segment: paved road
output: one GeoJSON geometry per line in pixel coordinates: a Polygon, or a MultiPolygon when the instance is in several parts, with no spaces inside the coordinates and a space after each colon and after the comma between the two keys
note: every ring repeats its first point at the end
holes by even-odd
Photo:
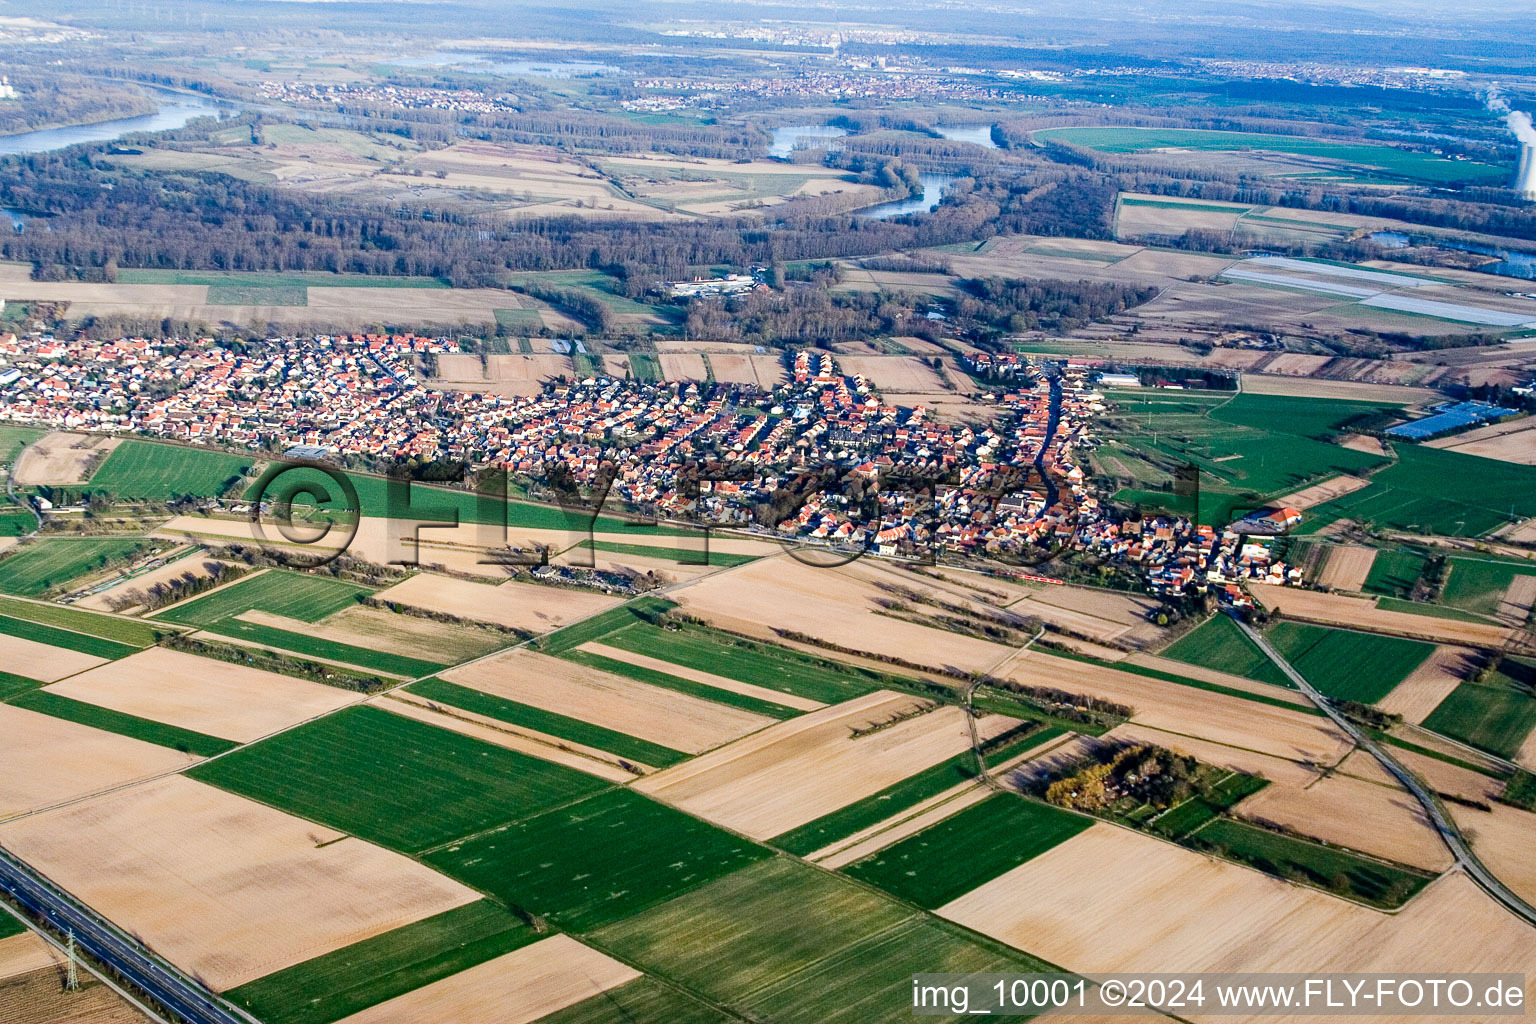
{"type": "Polygon", "coordinates": [[[1403,767],[1359,727],[1340,712],[1318,691],[1257,631],[1238,619],[1239,626],[1309,699],[1321,709],[1363,749],[1372,755],[1418,799],[1430,821],[1453,854],[1456,862],[1489,896],[1529,924],[1536,926],[1536,909],[1508,888],[1481,863],[1435,796],[1413,774],[1403,767]]]}
{"type": "Polygon", "coordinates": [[[0,888],[31,912],[44,918],[61,932],[73,932],[78,947],[189,1024],[250,1024],[250,1019],[233,1010],[197,982],[152,956],[144,947],[6,852],[0,849],[0,888]]]}

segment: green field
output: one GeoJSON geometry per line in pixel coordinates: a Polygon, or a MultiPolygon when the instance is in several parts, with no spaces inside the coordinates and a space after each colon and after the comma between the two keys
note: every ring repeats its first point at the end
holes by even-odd
{"type": "Polygon", "coordinates": [[[540,936],[520,918],[492,902],[481,900],[419,921],[271,974],[224,993],[231,1002],[269,1024],[326,1024],[495,958],[536,941],[540,936]]]}
{"type": "Polygon", "coordinates": [[[597,928],[639,912],[771,854],[768,850],[629,790],[612,789],[432,851],[424,859],[439,870],[528,913],[548,918],[575,932],[597,928]]]}
{"type": "Polygon", "coordinates": [[[1375,528],[1444,535],[1479,536],[1515,519],[1536,517],[1536,466],[1526,466],[1412,444],[1396,445],[1398,462],[1372,475],[1370,486],[1308,510],[1308,516],[1319,520],[1352,518],[1375,528]]]}
{"type": "MultiPolygon", "coordinates": [[[[356,491],[363,517],[422,521],[426,531],[430,522],[492,524],[505,523],[508,527],[572,532],[572,544],[589,538],[592,532],[636,534],[654,537],[695,536],[698,531],[650,525],[605,515],[593,517],[592,513],[496,497],[463,489],[413,482],[392,499],[389,482],[384,477],[350,473],[345,475],[356,491]]],[[[275,487],[285,492],[304,484],[319,486],[330,496],[329,501],[304,501],[326,511],[354,514],[336,482],[322,471],[303,467],[285,469],[275,487]]],[[[254,499],[255,485],[244,496],[254,499]]]]}
{"type": "Polygon", "coordinates": [[[1463,681],[1422,723],[1426,728],[1507,759],[1513,759],[1524,741],[1536,727],[1536,696],[1532,689],[1536,684],[1536,669],[1529,663],[1507,658],[1502,667],[1483,682],[1463,681]]]}
{"type": "Polygon", "coordinates": [[[707,1005],[649,976],[644,976],[626,984],[591,997],[541,1018],[537,1024],[681,1024],[738,1024],[738,1018],[707,1005]]]}
{"type": "Polygon", "coordinates": [[[702,564],[725,567],[732,567],[753,561],[760,556],[726,553],[712,550],[706,553],[701,550],[676,547],[664,547],[603,541],[584,541],[580,546],[592,551],[621,555],[639,556],[667,560],[689,565],[702,564]]]}
{"type": "Polygon", "coordinates": [[[37,528],[37,519],[31,511],[17,506],[0,506],[0,537],[18,537],[27,535],[37,528]]]}
{"type": "Polygon", "coordinates": [[[373,275],[339,274],[322,271],[255,272],[237,271],[188,271],[141,269],[123,269],[118,271],[118,284],[135,284],[205,285],[211,287],[233,286],[251,288],[288,288],[312,286],[327,287],[428,288],[449,288],[448,284],[436,278],[403,276],[395,277],[373,275]]]}
{"type": "Polygon", "coordinates": [[[848,874],[927,908],[937,908],[1086,830],[1094,819],[1007,793],[998,793],[844,869],[848,874]]]}
{"type": "Polygon", "coordinates": [[[538,309],[523,307],[515,308],[493,308],[493,314],[497,323],[510,328],[522,327],[537,330],[543,323],[538,309]]]}
{"type": "Polygon", "coordinates": [[[20,453],[22,449],[46,435],[48,431],[38,428],[17,426],[9,424],[0,424],[0,462],[9,465],[20,453]]]}
{"type": "Polygon", "coordinates": [[[1488,560],[1475,557],[1454,557],[1449,560],[1450,571],[1441,594],[1441,602],[1456,608],[1481,615],[1493,616],[1498,612],[1502,596],[1517,576],[1536,576],[1536,563],[1488,560]]]}
{"type": "MultiPolygon", "coordinates": [[[[911,975],[920,972],[1007,972],[1050,971],[1049,964],[975,940],[961,930],[836,876],[784,858],[775,858],[736,872],[695,891],[595,933],[594,943],[652,973],[705,995],[750,1020],[854,1024],[903,1020],[911,1015],[911,975]]],[[[935,1016],[923,1020],[975,1019],[935,1016]]]]}
{"type": "Polygon", "coordinates": [[[195,626],[209,626],[223,619],[252,610],[259,610],[283,617],[312,623],[353,605],[372,592],[369,588],[328,577],[308,575],[286,570],[269,570],[245,578],[215,591],[175,605],[158,616],[169,621],[195,626]]]}
{"type": "Polygon", "coordinates": [[[610,312],[619,315],[640,315],[665,317],[669,314],[665,308],[636,301],[619,293],[619,283],[615,278],[596,270],[561,270],[518,273],[511,274],[507,284],[513,288],[536,286],[570,289],[585,292],[607,307],[610,312]]]}
{"type": "Polygon", "coordinates": [[[0,912],[0,939],[22,934],[27,929],[20,921],[9,913],[0,912]]]}
{"type": "Polygon", "coordinates": [[[208,286],[206,301],[209,305],[274,306],[304,307],[308,304],[308,287],[295,285],[275,286],[257,286],[238,284],[220,284],[208,286]]]}
{"type": "Polygon", "coordinates": [[[57,604],[0,597],[0,614],[120,642],[136,647],[152,645],[157,639],[153,624],[134,619],[114,616],[57,604]]]}
{"type": "Polygon", "coordinates": [[[1162,652],[1162,656],[1189,664],[1226,672],[1283,687],[1290,687],[1290,682],[1281,671],[1241,630],[1228,615],[1218,614],[1180,638],[1162,652]]]}
{"type": "Polygon", "coordinates": [[[663,379],[663,372],[658,358],[654,353],[633,351],[629,355],[629,363],[631,375],[634,379],[644,381],[658,381],[663,379]]]}
{"type": "Polygon", "coordinates": [[[0,614],[0,634],[5,634],[112,660],[137,652],[140,648],[7,615],[0,614]]]}
{"type": "Polygon", "coordinates": [[[1364,592],[1389,597],[1404,599],[1409,597],[1426,564],[1427,554],[1421,549],[1401,549],[1397,550],[1381,550],[1377,552],[1363,587],[1364,592]]]}
{"type": "Polygon", "coordinates": [[[415,852],[525,816],[604,788],[603,782],[573,770],[369,706],[350,708],[234,752],[193,770],[195,778],[397,850],[415,852]]]}
{"type": "Polygon", "coordinates": [[[7,672],[0,671],[0,701],[7,701],[15,696],[48,685],[45,681],[32,679],[7,672]]]}
{"type": "Polygon", "coordinates": [[[1400,906],[1436,877],[1428,872],[1375,860],[1345,849],[1283,835],[1230,819],[1219,819],[1195,832],[1196,843],[1278,877],[1290,878],[1350,895],[1367,902],[1386,907],[1400,906]]]}
{"type": "Polygon", "coordinates": [[[688,754],[552,712],[526,705],[434,677],[411,685],[409,691],[430,700],[587,746],[594,747],[653,768],[662,768],[689,758],[688,754]]]}
{"type": "Polygon", "coordinates": [[[51,538],[35,541],[15,548],[0,561],[0,593],[31,597],[40,596],[91,573],[104,570],[109,564],[132,556],[153,543],[138,537],[96,537],[79,539],[51,538]]]}
{"type": "Polygon", "coordinates": [[[601,642],[614,647],[827,704],[841,702],[879,689],[894,681],[891,676],[783,647],[759,642],[705,627],[690,624],[674,630],[662,629],[644,622],[635,622],[600,637],[601,642]]]}
{"type": "Polygon", "coordinates": [[[1433,652],[1434,645],[1417,641],[1284,621],[1272,627],[1265,636],[1279,653],[1316,688],[1330,698],[1370,704],[1383,698],[1433,652]]]}
{"type": "Polygon", "coordinates": [[[135,716],[39,690],[30,690],[10,699],[8,703],[32,711],[177,750],[201,757],[211,757],[234,748],[237,744],[231,741],[135,716]]]}
{"type": "Polygon", "coordinates": [[[1258,792],[1268,785],[1268,781],[1261,777],[1235,772],[1215,785],[1208,794],[1194,796],[1147,822],[1146,828],[1176,840],[1182,839],[1219,816],[1245,798],[1258,792]]]}
{"type": "Polygon", "coordinates": [[[372,591],[367,588],[328,577],[313,576],[286,570],[269,570],[174,606],[160,614],[159,618],[184,625],[195,626],[220,635],[407,678],[425,676],[452,662],[415,658],[372,647],[354,645],[238,618],[242,613],[257,610],[305,622],[315,622],[351,606],[372,591]]]}
{"type": "Polygon", "coordinates": [[[116,447],[91,477],[84,489],[93,493],[106,493],[125,500],[150,500],[163,501],[182,496],[211,497],[219,496],[251,467],[252,458],[181,446],[126,439],[116,447]]]}
{"type": "Polygon", "coordinates": [[[1510,174],[1506,168],[1468,161],[1455,161],[1433,153],[1399,148],[1380,143],[1339,141],[1301,136],[1193,129],[1098,126],[1047,129],[1035,133],[1038,138],[1071,144],[1108,153],[1135,153],[1158,149],[1176,149],[1210,152],[1264,151],[1333,160],[1374,170],[1372,174],[1436,184],[1462,183],[1498,184],[1510,174]]]}
{"type": "Polygon", "coordinates": [[[1149,389],[1143,392],[1112,392],[1109,397],[1116,403],[1114,440],[1095,452],[1094,462],[1124,485],[1114,500],[1196,517],[1201,524],[1223,525],[1273,499],[1329,476],[1358,473],[1385,463],[1385,459],[1330,443],[1347,420],[1382,408],[1374,404],[1221,392],[1159,392],[1149,389]],[[1192,496],[1171,493],[1174,467],[1191,463],[1199,469],[1199,507],[1194,509],[1192,496]]]}

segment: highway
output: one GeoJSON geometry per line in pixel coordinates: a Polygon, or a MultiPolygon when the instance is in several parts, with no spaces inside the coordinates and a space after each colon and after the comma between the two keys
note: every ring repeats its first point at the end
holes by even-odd
{"type": "Polygon", "coordinates": [[[179,1018],[192,1024],[251,1024],[251,1019],[228,1006],[197,982],[152,955],[142,945],[9,854],[0,849],[0,887],[25,909],[46,920],[57,932],[74,934],[77,947],[179,1018]]]}
{"type": "Polygon", "coordinates": [[[1527,923],[1536,926],[1536,909],[1508,888],[1481,863],[1433,793],[1414,775],[1403,767],[1357,725],[1336,709],[1328,699],[1318,691],[1256,630],[1234,616],[1241,629],[1300,690],[1361,747],[1377,759],[1422,805],[1428,818],[1452,853],[1458,866],[1493,899],[1527,923]]]}

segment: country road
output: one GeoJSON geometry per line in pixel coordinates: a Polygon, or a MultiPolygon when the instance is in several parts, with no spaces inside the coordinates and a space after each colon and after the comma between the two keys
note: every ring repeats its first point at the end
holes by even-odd
{"type": "Polygon", "coordinates": [[[1338,711],[1326,697],[1318,691],[1256,630],[1234,616],[1240,628],[1260,649],[1301,691],[1362,748],[1376,758],[1422,805],[1429,820],[1452,853],[1456,862],[1490,897],[1527,923],[1536,926],[1536,909],[1508,888],[1482,864],[1434,795],[1419,779],[1401,765],[1352,721],[1338,711]]]}
{"type": "Polygon", "coordinates": [[[251,1019],[228,1006],[197,982],[155,957],[140,944],[3,850],[0,850],[0,888],[28,911],[42,918],[59,931],[73,934],[78,947],[176,1016],[192,1024],[251,1024],[251,1019]]]}

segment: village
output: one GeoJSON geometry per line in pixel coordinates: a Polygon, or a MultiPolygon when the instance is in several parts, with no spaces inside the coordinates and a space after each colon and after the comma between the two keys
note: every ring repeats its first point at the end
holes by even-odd
{"type": "Polygon", "coordinates": [[[459,353],[458,341],[405,334],[270,338],[235,346],[206,340],[123,338],[108,342],[0,335],[5,418],[14,423],[102,433],[147,435],[198,446],[343,458],[351,465],[455,463],[474,469],[503,468],[536,484],[557,474],[588,492],[604,487],[630,512],[676,522],[749,532],[856,557],[866,553],[918,561],[979,556],[1024,569],[1070,553],[1139,571],[1149,590],[1170,599],[1213,592],[1226,603],[1248,604],[1237,583],[1300,583],[1301,571],[1272,556],[1273,539],[1300,518],[1290,509],[1263,523],[1201,524],[1170,516],[1128,517],[1102,505],[1077,454],[1095,445],[1095,418],[1107,408],[1095,368],[1003,356],[994,425],[941,422],[924,407],[888,405],[864,376],[843,374],[832,353],[801,350],[786,358],[786,376],[773,390],[703,381],[641,381],[603,377],[549,379],[535,396],[505,396],[433,388],[423,369],[435,355],[459,353]]]}

